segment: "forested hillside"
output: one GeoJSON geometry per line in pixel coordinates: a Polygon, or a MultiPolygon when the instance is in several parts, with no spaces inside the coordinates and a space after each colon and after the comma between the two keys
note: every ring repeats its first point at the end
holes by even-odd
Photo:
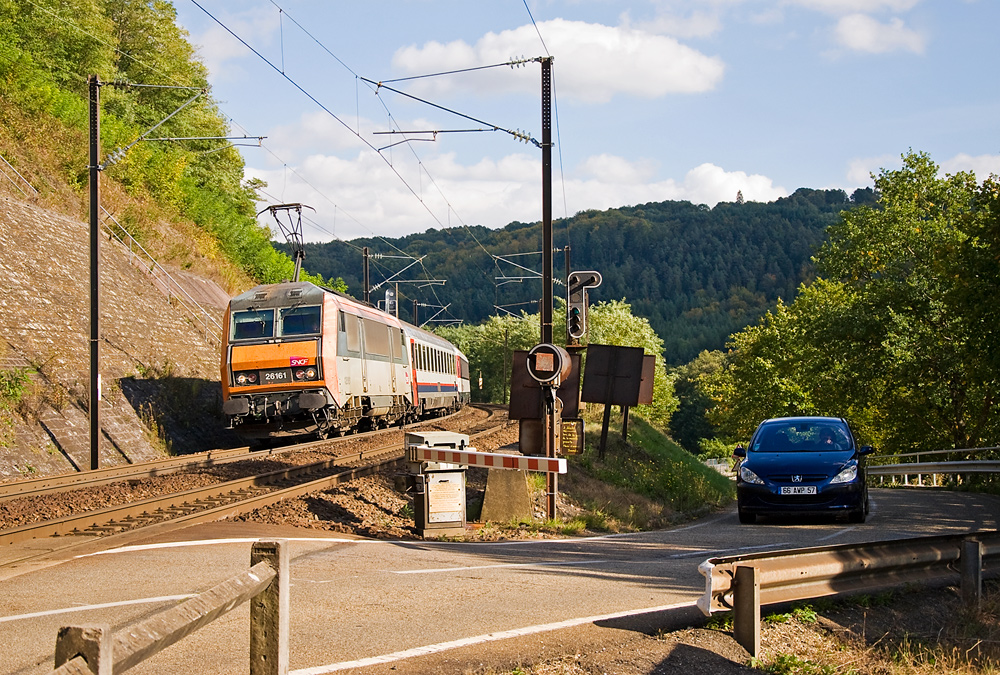
{"type": "Polygon", "coordinates": [[[226,138],[230,133],[228,122],[211,96],[207,71],[175,20],[175,8],[168,2],[137,0],[0,0],[0,155],[7,179],[0,182],[0,192],[85,220],[88,209],[88,76],[96,75],[101,83],[99,108],[102,175],[102,216],[110,227],[123,227],[162,261],[217,277],[230,291],[243,290],[257,281],[276,281],[291,274],[292,260],[271,248],[269,229],[256,223],[255,183],[244,183],[243,158],[226,138]],[[183,140],[172,142],[136,142],[161,121],[157,134],[183,140]]]}
{"type": "MultiPolygon", "coordinates": [[[[849,198],[843,191],[799,189],[793,195],[770,203],[721,203],[711,209],[703,205],[671,201],[600,211],[586,211],[554,224],[556,246],[571,245],[572,269],[594,269],[603,274],[603,284],[589,294],[592,302],[627,299],[636,315],[645,317],[665,342],[665,357],[673,364],[686,363],[704,349],[722,349],[728,336],[755,321],[781,298],[791,300],[800,284],[816,276],[811,257],[824,240],[827,227],[837,222],[841,211],[874,200],[871,190],[858,190],[849,198]]],[[[359,240],[306,245],[308,268],[327,277],[342,277],[355,294],[362,288],[362,247],[367,246],[372,254],[398,255],[398,249],[415,256],[426,255],[423,270],[402,278],[447,279],[447,285],[437,295],[451,305],[450,314],[475,324],[496,313],[494,304],[536,312],[538,307],[527,304],[541,296],[539,280],[497,285],[496,276],[525,276],[514,265],[490,259],[540,251],[541,224],[513,223],[498,231],[481,227],[434,230],[394,240],[359,240]]],[[[371,284],[375,285],[403,266],[372,260],[371,284]]],[[[515,263],[540,270],[541,255],[511,257],[515,263]]],[[[563,255],[555,255],[555,277],[565,277],[563,255]]],[[[402,301],[400,313],[409,319],[412,304],[402,301]]],[[[400,288],[401,295],[415,292],[409,284],[400,288]]]]}

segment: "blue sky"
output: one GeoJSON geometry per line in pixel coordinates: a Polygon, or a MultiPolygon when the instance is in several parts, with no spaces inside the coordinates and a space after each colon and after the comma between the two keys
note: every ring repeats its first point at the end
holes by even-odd
{"type": "Polygon", "coordinates": [[[677,0],[615,2],[611,0],[370,1],[258,0],[174,0],[179,19],[209,70],[213,93],[236,133],[267,137],[261,147],[242,147],[249,175],[268,181],[261,205],[299,201],[317,210],[305,221],[307,241],[377,236],[394,237],[435,228],[477,224],[493,228],[541,219],[541,151],[503,131],[403,136],[375,132],[478,129],[488,125],[541,138],[540,66],[536,63],[391,83],[392,87],[479,120],[475,122],[367,83],[503,63],[513,58],[552,55],[555,93],[554,216],[671,199],[708,204],[736,200],[772,201],[801,187],[853,189],[871,185],[870,172],[896,167],[907,150],[926,151],[946,171],[972,170],[981,178],[1000,171],[1000,89],[996,81],[1000,1],[982,0],[677,0]]]}

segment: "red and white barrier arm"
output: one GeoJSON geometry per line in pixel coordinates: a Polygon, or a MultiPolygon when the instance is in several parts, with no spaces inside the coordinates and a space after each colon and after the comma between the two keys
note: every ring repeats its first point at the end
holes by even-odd
{"type": "Polygon", "coordinates": [[[563,474],[567,473],[567,466],[566,459],[478,452],[466,450],[457,450],[443,449],[425,446],[410,446],[410,461],[424,461],[446,463],[486,468],[521,470],[563,474]]]}

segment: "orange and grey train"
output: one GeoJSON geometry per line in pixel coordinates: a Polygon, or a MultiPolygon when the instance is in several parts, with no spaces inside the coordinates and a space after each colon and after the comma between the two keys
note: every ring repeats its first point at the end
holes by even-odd
{"type": "Polygon", "coordinates": [[[223,411],[232,428],[245,437],[259,439],[301,435],[325,436],[404,423],[420,417],[456,410],[470,401],[469,366],[466,356],[450,342],[379,310],[334,291],[306,282],[289,282],[259,286],[232,299],[226,312],[221,361],[223,411]]]}

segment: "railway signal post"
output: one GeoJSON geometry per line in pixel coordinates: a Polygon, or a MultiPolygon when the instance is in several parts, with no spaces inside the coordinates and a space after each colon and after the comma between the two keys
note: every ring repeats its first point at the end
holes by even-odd
{"type": "MultiPolygon", "coordinates": [[[[542,417],[542,434],[546,458],[554,459],[559,445],[556,436],[561,426],[562,403],[555,393],[562,381],[570,375],[572,362],[568,352],[561,347],[546,342],[535,346],[528,354],[527,366],[529,375],[541,385],[544,411],[542,417]]],[[[556,497],[558,490],[557,473],[547,473],[546,495],[547,511],[547,518],[551,520],[556,517],[556,497]]]]}

